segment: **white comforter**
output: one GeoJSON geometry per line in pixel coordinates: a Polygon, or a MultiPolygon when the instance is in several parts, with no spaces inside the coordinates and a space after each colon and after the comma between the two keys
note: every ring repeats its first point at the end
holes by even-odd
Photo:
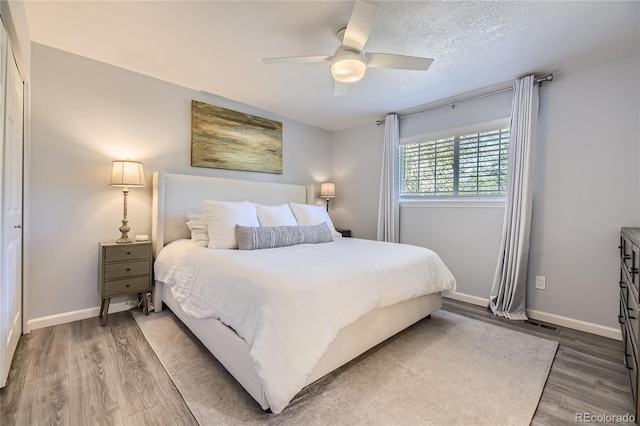
{"type": "Polygon", "coordinates": [[[339,238],[329,243],[249,251],[208,249],[199,247],[187,240],[178,240],[166,246],[159,255],[154,266],[156,279],[170,286],[176,299],[186,313],[199,318],[215,317],[233,329],[246,341],[271,409],[278,414],[302,388],[307,378],[340,330],[376,308],[384,307],[422,295],[455,290],[455,279],[437,255],[426,248],[348,238],[339,238]]]}

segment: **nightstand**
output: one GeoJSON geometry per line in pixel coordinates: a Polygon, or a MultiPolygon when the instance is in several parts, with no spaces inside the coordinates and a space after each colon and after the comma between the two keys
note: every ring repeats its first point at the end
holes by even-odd
{"type": "Polygon", "coordinates": [[[152,281],[152,247],[150,241],[120,244],[113,242],[99,242],[99,285],[101,300],[100,317],[103,327],[106,323],[111,297],[137,293],[142,293],[144,312],[148,316],[148,300],[147,293],[151,291],[152,281]]]}
{"type": "Polygon", "coordinates": [[[341,233],[342,237],[351,237],[351,230],[338,228],[335,228],[337,232],[341,233]]]}

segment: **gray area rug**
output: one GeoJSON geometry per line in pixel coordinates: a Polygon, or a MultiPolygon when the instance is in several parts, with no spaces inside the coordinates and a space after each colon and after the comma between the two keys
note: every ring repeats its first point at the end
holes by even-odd
{"type": "Polygon", "coordinates": [[[308,425],[528,425],[533,417],[557,349],[557,343],[444,311],[439,311],[369,351],[358,358],[302,390],[282,413],[277,415],[265,412],[193,335],[169,309],[148,316],[132,311],[142,331],[198,421],[202,425],[257,423],[308,425]]]}

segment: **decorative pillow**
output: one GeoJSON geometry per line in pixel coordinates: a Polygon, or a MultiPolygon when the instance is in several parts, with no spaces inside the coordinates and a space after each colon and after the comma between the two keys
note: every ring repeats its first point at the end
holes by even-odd
{"type": "Polygon", "coordinates": [[[319,206],[307,204],[289,203],[290,207],[297,221],[298,225],[315,225],[326,222],[332,234],[333,238],[339,238],[343,235],[336,231],[334,226],[324,206],[319,206]]]}
{"type": "Polygon", "coordinates": [[[313,244],[333,241],[330,229],[326,223],[322,223],[318,225],[308,226],[249,227],[238,225],[236,227],[236,233],[239,250],[250,250],[272,248],[290,246],[300,244],[313,244]]]}
{"type": "Polygon", "coordinates": [[[256,204],[257,215],[260,226],[297,226],[298,224],[290,208],[287,204],[275,205],[264,205],[256,204]]]}
{"type": "Polygon", "coordinates": [[[208,228],[206,216],[199,214],[188,213],[187,216],[188,220],[186,223],[191,232],[191,240],[195,243],[200,247],[207,247],[209,242],[208,228]]]}
{"type": "Polygon", "coordinates": [[[255,205],[247,201],[241,202],[215,201],[206,200],[201,202],[201,208],[203,213],[207,220],[209,241],[208,248],[229,249],[234,249],[238,248],[235,229],[236,225],[249,226],[259,226],[255,205]]]}

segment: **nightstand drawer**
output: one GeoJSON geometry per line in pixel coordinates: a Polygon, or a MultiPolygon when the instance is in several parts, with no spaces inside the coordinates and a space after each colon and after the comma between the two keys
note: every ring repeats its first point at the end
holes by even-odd
{"type": "Polygon", "coordinates": [[[149,275],[145,276],[122,279],[104,282],[104,292],[103,297],[108,297],[131,293],[137,293],[151,290],[151,279],[149,275]]]}
{"type": "Polygon", "coordinates": [[[151,245],[146,244],[144,245],[134,245],[112,246],[105,251],[104,256],[104,262],[114,262],[139,259],[147,259],[151,258],[151,245]]]}
{"type": "Polygon", "coordinates": [[[105,264],[104,269],[104,279],[107,280],[130,277],[138,275],[145,275],[150,274],[150,260],[143,260],[141,261],[136,261],[120,263],[115,263],[105,264]]]}

